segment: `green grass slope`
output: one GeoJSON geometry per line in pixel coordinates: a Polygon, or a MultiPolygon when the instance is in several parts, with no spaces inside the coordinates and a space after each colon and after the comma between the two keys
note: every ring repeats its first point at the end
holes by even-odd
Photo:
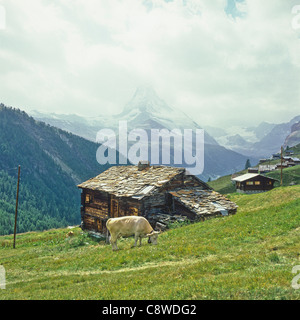
{"type": "MultiPolygon", "coordinates": [[[[285,186],[289,185],[300,184],[300,165],[296,165],[298,166],[291,167],[284,169],[283,170],[283,185],[285,186]]],[[[281,174],[279,169],[275,171],[273,171],[266,174],[266,176],[273,178],[274,178],[280,181],[281,174]]],[[[280,184],[280,183],[277,182],[275,185],[276,186],[280,184]]]]}
{"type": "Polygon", "coordinates": [[[229,197],[239,205],[238,213],[233,216],[218,218],[170,230],[160,235],[157,246],[149,244],[144,239],[141,247],[132,248],[133,238],[119,240],[119,251],[113,253],[110,246],[101,241],[97,242],[77,228],[73,229],[75,236],[70,239],[66,238],[67,229],[57,229],[41,232],[24,233],[17,236],[17,249],[12,249],[12,236],[0,236],[0,265],[4,265],[6,272],[6,290],[0,290],[0,299],[180,299],[300,299],[300,291],[292,288],[291,283],[294,276],[291,271],[293,267],[300,264],[300,217],[300,185],[275,189],[267,193],[250,195],[233,194],[229,197]]]}
{"type": "MultiPolygon", "coordinates": [[[[233,184],[231,180],[231,175],[226,175],[215,180],[208,182],[208,185],[214,189],[216,191],[223,194],[232,193],[233,193],[237,190],[235,188],[235,184],[233,184]]],[[[246,173],[246,170],[243,171],[239,173],[242,173],[240,174],[246,173]]]]}

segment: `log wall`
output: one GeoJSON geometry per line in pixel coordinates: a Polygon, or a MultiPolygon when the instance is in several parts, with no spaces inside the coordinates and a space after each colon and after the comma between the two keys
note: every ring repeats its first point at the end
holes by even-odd
{"type": "Polygon", "coordinates": [[[106,233],[106,222],[109,218],[113,217],[117,217],[133,215],[140,215],[141,213],[142,203],[137,200],[129,198],[117,198],[116,196],[107,194],[103,192],[85,189],[84,189],[81,196],[81,213],[82,229],[102,233],[106,233]]]}

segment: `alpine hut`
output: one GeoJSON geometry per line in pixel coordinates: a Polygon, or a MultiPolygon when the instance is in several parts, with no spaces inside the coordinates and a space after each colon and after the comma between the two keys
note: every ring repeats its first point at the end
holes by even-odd
{"type": "Polygon", "coordinates": [[[236,213],[237,208],[236,204],[230,201],[222,195],[214,191],[204,182],[194,175],[189,175],[184,168],[179,168],[159,165],[151,167],[149,163],[141,162],[137,165],[121,166],[114,166],[95,177],[77,186],[82,190],[81,197],[81,229],[106,234],[106,222],[109,218],[114,217],[133,215],[146,216],[155,229],[155,224],[160,220],[155,218],[160,215],[166,217],[178,216],[187,218],[194,221],[201,220],[211,217],[236,213]]]}
{"type": "Polygon", "coordinates": [[[268,191],[274,188],[274,183],[279,180],[277,180],[257,173],[247,173],[233,178],[232,181],[235,182],[237,192],[244,193],[258,193],[268,191]]]}

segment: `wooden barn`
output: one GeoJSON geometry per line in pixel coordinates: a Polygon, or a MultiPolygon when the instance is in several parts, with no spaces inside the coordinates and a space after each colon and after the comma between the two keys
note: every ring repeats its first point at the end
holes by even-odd
{"type": "Polygon", "coordinates": [[[81,226],[83,230],[87,230],[105,234],[106,232],[106,221],[111,217],[115,217],[133,215],[145,216],[147,218],[158,214],[179,215],[186,217],[192,220],[201,220],[218,215],[236,214],[237,206],[222,195],[214,191],[204,182],[199,179],[195,176],[187,174],[184,168],[178,168],[166,166],[150,166],[149,163],[141,163],[137,166],[114,166],[94,178],[91,179],[78,185],[82,190],[81,199],[81,226]]]}
{"type": "Polygon", "coordinates": [[[274,183],[279,180],[277,180],[257,173],[249,173],[236,177],[232,179],[236,184],[236,188],[237,192],[246,193],[258,193],[268,191],[274,188],[274,183]]]}

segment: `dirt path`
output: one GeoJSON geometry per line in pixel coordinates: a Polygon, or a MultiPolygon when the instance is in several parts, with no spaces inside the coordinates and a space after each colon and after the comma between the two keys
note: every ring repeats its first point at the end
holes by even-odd
{"type": "Polygon", "coordinates": [[[156,263],[148,263],[142,266],[124,268],[116,270],[104,270],[82,271],[70,271],[66,270],[60,271],[62,270],[48,272],[44,272],[38,273],[34,272],[26,273],[26,278],[21,280],[7,282],[7,286],[14,284],[27,282],[34,281],[42,277],[46,277],[69,276],[86,276],[90,275],[113,274],[130,272],[134,272],[147,269],[168,267],[185,266],[194,264],[198,263],[204,260],[217,258],[214,255],[203,258],[199,259],[192,259],[176,261],[164,261],[156,263]]]}

